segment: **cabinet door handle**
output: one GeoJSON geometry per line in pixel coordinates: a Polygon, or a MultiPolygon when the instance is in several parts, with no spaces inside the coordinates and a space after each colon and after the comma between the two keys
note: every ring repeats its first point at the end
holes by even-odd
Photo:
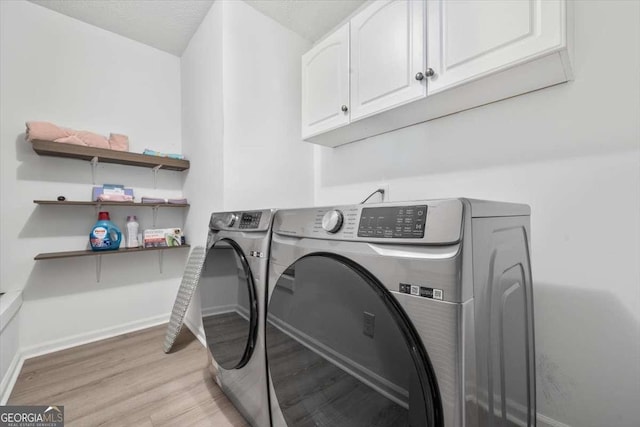
{"type": "Polygon", "coordinates": [[[415,79],[419,81],[423,80],[424,78],[424,74],[422,72],[418,72],[415,76],[415,79]]]}
{"type": "Polygon", "coordinates": [[[425,73],[426,77],[431,77],[435,76],[435,71],[431,68],[427,68],[426,72],[425,73]]]}
{"type": "Polygon", "coordinates": [[[348,111],[348,107],[346,105],[342,105],[341,108],[341,109],[343,112],[347,112],[348,111]]]}

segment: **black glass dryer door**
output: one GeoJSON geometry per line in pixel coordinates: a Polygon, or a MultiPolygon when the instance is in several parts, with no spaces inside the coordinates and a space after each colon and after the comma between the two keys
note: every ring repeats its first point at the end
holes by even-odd
{"type": "Polygon", "coordinates": [[[208,252],[198,286],[201,299],[202,320],[209,350],[217,363],[224,369],[235,369],[243,367],[249,360],[255,347],[258,320],[256,292],[252,274],[242,250],[234,241],[227,239],[220,239],[208,252]]]}
{"type": "Polygon", "coordinates": [[[426,351],[403,309],[387,289],[363,268],[345,258],[330,254],[312,254],[299,259],[280,276],[270,297],[267,314],[266,347],[271,383],[277,398],[272,411],[280,412],[288,427],[299,426],[365,427],[408,426],[421,427],[442,425],[442,407],[435,377],[426,351]]]}

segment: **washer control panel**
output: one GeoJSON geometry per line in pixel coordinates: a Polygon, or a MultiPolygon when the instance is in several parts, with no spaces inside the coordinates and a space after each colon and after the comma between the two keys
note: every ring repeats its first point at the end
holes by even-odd
{"type": "Polygon", "coordinates": [[[395,245],[402,244],[430,244],[445,245],[454,244],[461,241],[464,209],[463,201],[459,199],[440,200],[356,205],[338,206],[283,210],[278,211],[275,215],[273,226],[273,233],[281,235],[312,238],[328,240],[382,242],[395,245]]]}
{"type": "Polygon", "coordinates": [[[239,227],[241,229],[254,229],[259,227],[260,221],[262,214],[261,210],[257,212],[243,212],[241,216],[239,227]]]}
{"type": "Polygon", "coordinates": [[[417,205],[415,206],[383,207],[363,208],[360,217],[357,236],[360,237],[420,239],[424,237],[426,220],[427,205],[417,205]]]}

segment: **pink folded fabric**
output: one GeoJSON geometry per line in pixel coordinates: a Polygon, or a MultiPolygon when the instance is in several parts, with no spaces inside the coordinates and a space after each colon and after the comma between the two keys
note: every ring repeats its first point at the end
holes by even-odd
{"type": "Polygon", "coordinates": [[[71,129],[60,127],[50,122],[26,121],[26,139],[29,141],[38,140],[42,140],[79,145],[97,148],[118,150],[119,151],[128,151],[129,145],[128,136],[120,134],[111,134],[109,139],[101,135],[87,131],[78,131],[71,129]]]}
{"type": "Polygon", "coordinates": [[[26,122],[26,138],[29,142],[33,140],[42,140],[53,141],[57,139],[68,137],[74,134],[72,130],[56,126],[55,124],[48,122],[29,121],[31,122],[26,122]]]}
{"type": "Polygon", "coordinates": [[[110,149],[114,150],[123,151],[129,151],[129,141],[128,136],[120,134],[111,133],[109,139],[109,143],[110,149]]]}
{"type": "Polygon", "coordinates": [[[123,202],[129,202],[133,201],[133,196],[125,194],[100,194],[97,199],[97,201],[123,202]]]}
{"type": "Polygon", "coordinates": [[[69,143],[79,145],[83,145],[96,148],[110,149],[109,143],[106,137],[87,131],[77,131],[75,134],[67,137],[55,139],[54,142],[69,143]]]}

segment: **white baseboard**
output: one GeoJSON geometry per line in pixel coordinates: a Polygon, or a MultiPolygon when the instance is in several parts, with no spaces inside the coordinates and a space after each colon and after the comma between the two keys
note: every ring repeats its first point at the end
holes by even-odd
{"type": "Polygon", "coordinates": [[[570,425],[560,422],[539,413],[536,414],[537,420],[537,427],[571,427],[570,425]]]}
{"type": "Polygon", "coordinates": [[[7,371],[0,384],[0,405],[6,405],[23,365],[25,359],[22,356],[19,350],[14,356],[10,365],[7,371]]]}
{"type": "Polygon", "coordinates": [[[237,305],[235,308],[236,313],[238,314],[245,319],[245,320],[250,321],[250,313],[249,309],[244,307],[240,305],[237,305]]]}
{"type": "Polygon", "coordinates": [[[145,329],[165,323],[169,323],[170,313],[164,314],[130,322],[112,327],[96,330],[89,332],[74,335],[60,339],[53,340],[40,344],[20,349],[21,352],[25,359],[35,357],[97,341],[110,338],[127,333],[145,329]]]}
{"type": "Polygon", "coordinates": [[[147,318],[119,325],[114,327],[106,328],[46,342],[41,344],[23,348],[19,348],[7,372],[0,385],[0,405],[6,404],[14,386],[25,360],[31,358],[86,344],[110,338],[127,333],[133,332],[169,322],[170,312],[162,315],[147,318]]]}
{"type": "Polygon", "coordinates": [[[235,304],[230,304],[228,305],[219,306],[204,308],[201,309],[201,315],[204,317],[221,314],[228,313],[236,311],[237,305],[235,304]]]}

